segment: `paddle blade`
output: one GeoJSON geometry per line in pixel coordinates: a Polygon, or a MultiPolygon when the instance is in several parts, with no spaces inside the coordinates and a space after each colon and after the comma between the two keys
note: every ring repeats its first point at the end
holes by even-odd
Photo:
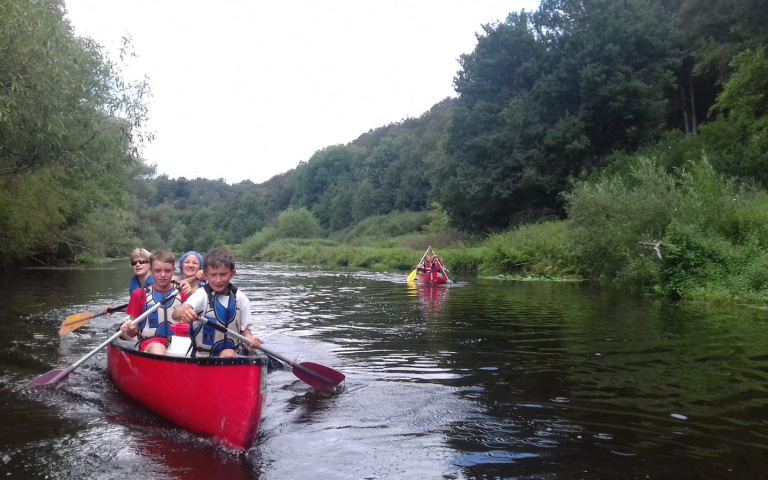
{"type": "Polygon", "coordinates": [[[408,275],[407,280],[407,282],[410,283],[414,282],[415,278],[417,274],[417,269],[415,269],[408,275]]]}
{"type": "Polygon", "coordinates": [[[68,317],[65,320],[62,324],[59,330],[59,334],[63,335],[77,329],[91,321],[96,315],[90,312],[83,312],[81,313],[75,314],[68,317]]]}
{"type": "Polygon", "coordinates": [[[342,382],[346,378],[344,374],[329,367],[311,362],[302,362],[297,364],[293,364],[292,372],[295,376],[315,389],[328,389],[336,386],[342,382]]]}
{"type": "Polygon", "coordinates": [[[68,379],[69,372],[65,369],[54,369],[36,378],[28,383],[27,386],[32,387],[36,387],[48,385],[64,380],[68,379]]]}
{"type": "MultiPolygon", "coordinates": [[[[71,315],[66,318],[60,327],[59,334],[63,335],[79,328],[86,324],[94,318],[104,315],[104,311],[97,313],[87,312],[83,312],[71,315]]],[[[108,309],[106,313],[112,313],[124,310],[129,304],[125,304],[108,309]]]]}

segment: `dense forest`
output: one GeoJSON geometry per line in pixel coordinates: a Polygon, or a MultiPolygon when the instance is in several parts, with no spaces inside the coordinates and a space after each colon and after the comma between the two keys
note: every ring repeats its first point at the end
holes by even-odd
{"type": "Polygon", "coordinates": [[[511,12],[503,23],[485,25],[472,52],[460,56],[454,81],[457,97],[444,99],[418,118],[410,118],[363,133],[346,145],[323,146],[304,163],[263,183],[159,177],[141,158],[142,146],[153,139],[142,128],[147,116],[145,100],[150,93],[147,83],[126,84],[120,76],[119,61],[110,60],[98,44],[76,36],[65,18],[65,3],[57,0],[0,1],[0,262],[56,264],[104,256],[123,256],[135,246],[206,251],[215,246],[239,244],[273,227],[285,211],[309,212],[320,228],[306,234],[339,239],[364,221],[396,212],[439,212],[454,231],[475,235],[495,234],[536,222],[577,217],[589,190],[584,184],[607,174],[633,179],[648,157],[663,172],[681,171],[689,161],[705,158],[713,171],[757,192],[768,186],[768,3],[763,0],[544,0],[535,12],[511,12]]]}

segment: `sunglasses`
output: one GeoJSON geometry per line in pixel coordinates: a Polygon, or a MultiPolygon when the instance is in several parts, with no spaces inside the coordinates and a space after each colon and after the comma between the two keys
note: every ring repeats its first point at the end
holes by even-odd
{"type": "Polygon", "coordinates": [[[137,265],[141,265],[149,263],[148,261],[144,260],[134,260],[136,261],[131,261],[130,263],[132,267],[137,265]]]}

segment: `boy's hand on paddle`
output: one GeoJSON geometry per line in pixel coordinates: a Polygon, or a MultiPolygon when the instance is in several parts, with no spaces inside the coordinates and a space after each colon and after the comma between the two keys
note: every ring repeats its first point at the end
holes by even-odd
{"type": "Polygon", "coordinates": [[[242,334],[242,335],[250,340],[251,344],[244,347],[248,350],[250,350],[252,346],[253,348],[257,348],[261,346],[261,342],[260,338],[253,336],[250,330],[245,330],[242,334]]]}
{"type": "Polygon", "coordinates": [[[174,319],[176,319],[177,314],[181,317],[177,320],[190,324],[197,320],[199,316],[195,311],[191,305],[187,304],[183,304],[182,306],[175,311],[173,315],[174,319]]]}
{"type": "Polygon", "coordinates": [[[132,325],[133,319],[128,319],[121,325],[120,330],[124,333],[124,337],[131,338],[135,337],[138,333],[138,325],[132,325]]]}

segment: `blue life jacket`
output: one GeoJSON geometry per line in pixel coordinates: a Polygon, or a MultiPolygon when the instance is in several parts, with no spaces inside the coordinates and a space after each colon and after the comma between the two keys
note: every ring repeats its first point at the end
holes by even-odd
{"type": "MultiPolygon", "coordinates": [[[[237,288],[230,284],[227,292],[228,302],[226,308],[219,300],[219,296],[208,284],[203,287],[209,299],[206,308],[201,314],[208,322],[220,324],[237,333],[241,333],[241,313],[236,301],[237,288]]],[[[195,322],[192,329],[192,336],[194,340],[193,356],[203,357],[208,356],[216,357],[225,349],[238,349],[242,342],[224,333],[218,331],[208,324],[201,322],[195,322]]]]}
{"type": "Polygon", "coordinates": [[[152,275],[148,277],[143,285],[140,284],[138,277],[135,274],[131,279],[129,289],[129,294],[132,294],[134,290],[142,288],[154,284],[154,279],[152,275]]]}
{"type": "Polygon", "coordinates": [[[177,322],[172,319],[172,314],[175,309],[181,306],[181,301],[178,295],[170,297],[168,292],[159,292],[155,290],[154,285],[150,285],[144,288],[146,300],[143,312],[147,311],[157,304],[162,302],[162,306],[153,312],[139,324],[139,331],[138,336],[139,340],[145,340],[152,337],[160,337],[169,338],[172,334],[170,326],[177,322]]]}

